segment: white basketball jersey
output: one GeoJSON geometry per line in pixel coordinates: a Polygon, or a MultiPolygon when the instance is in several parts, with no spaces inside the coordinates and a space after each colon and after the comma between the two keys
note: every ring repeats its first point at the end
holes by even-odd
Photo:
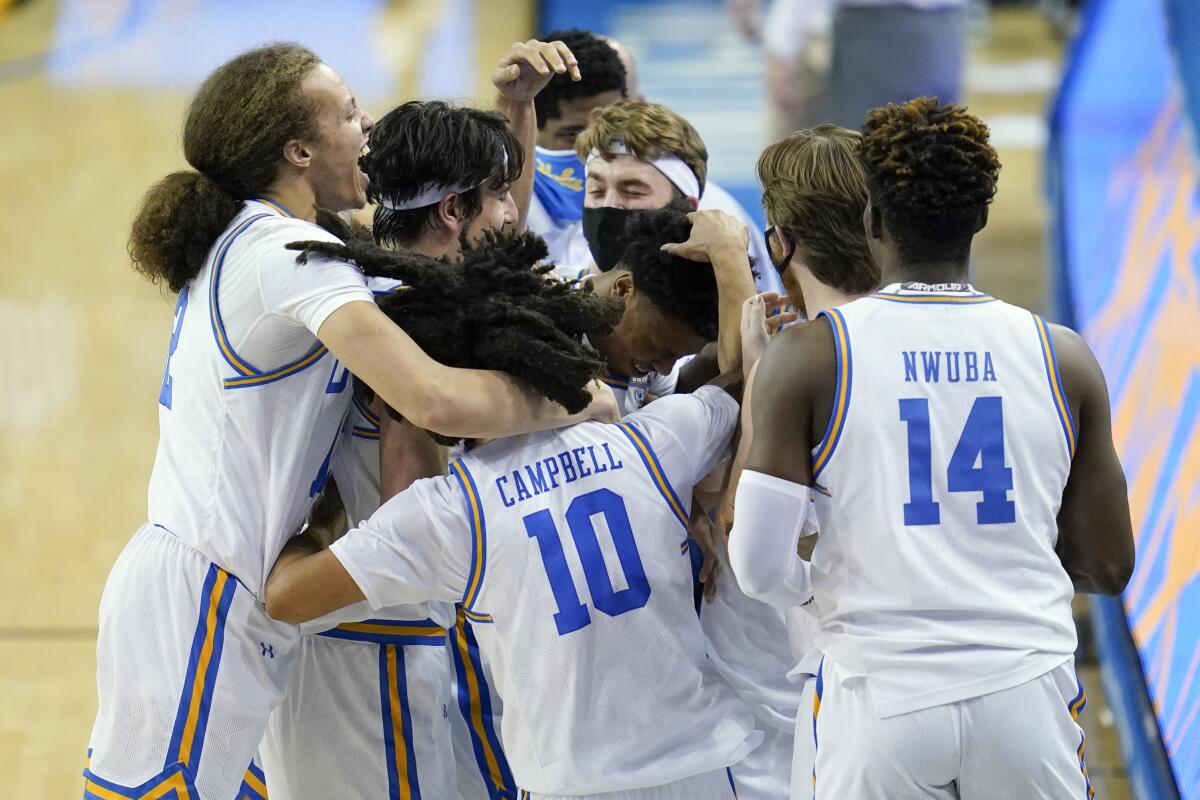
{"type": "Polygon", "coordinates": [[[535,793],[585,794],[659,785],[736,763],[759,741],[752,713],[706,661],[704,637],[695,611],[686,536],[691,489],[727,447],[739,411],[736,403],[717,388],[707,387],[691,395],[672,395],[614,425],[584,423],[564,429],[490,442],[453,463],[450,477],[420,481],[331,547],[374,607],[432,597],[461,601],[480,633],[478,640],[504,702],[501,739],[518,786],[535,793]]]}
{"type": "Polygon", "coordinates": [[[881,717],[895,715],[1010,688],[1049,671],[1073,656],[1077,641],[1070,608],[1074,588],[1054,551],[1058,533],[1056,521],[1073,454],[1076,435],[1044,319],[966,287],[959,291],[926,291],[922,285],[897,285],[824,314],[832,325],[838,358],[837,392],[827,433],[812,453],[820,536],[812,561],[815,606],[821,622],[819,648],[845,668],[864,674],[881,717]]]}
{"type": "MultiPolygon", "coordinates": [[[[351,527],[369,518],[380,508],[380,466],[379,461],[380,419],[367,404],[355,397],[342,428],[342,438],[335,450],[332,463],[332,472],[351,527]]],[[[353,623],[387,620],[416,621],[430,619],[444,630],[454,625],[454,610],[452,604],[430,602],[397,605],[373,611],[365,602],[322,619],[328,621],[351,622],[336,635],[344,639],[362,626],[353,623]]],[[[306,632],[317,629],[310,623],[302,627],[306,632]]]]}
{"type": "Polygon", "coordinates": [[[354,300],[372,300],[360,272],[350,265],[317,258],[302,266],[284,245],[301,240],[338,241],[331,234],[267,201],[247,201],[213,248],[201,273],[180,292],[160,399],[160,440],[149,489],[148,518],[232,573],[255,594],[286,540],[299,529],[309,508],[328,477],[331,457],[349,401],[349,374],[314,337],[322,322],[339,307],[354,300]]]}

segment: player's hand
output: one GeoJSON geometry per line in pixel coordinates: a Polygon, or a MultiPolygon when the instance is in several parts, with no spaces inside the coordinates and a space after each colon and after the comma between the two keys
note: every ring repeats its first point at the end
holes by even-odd
{"type": "Polygon", "coordinates": [[[620,410],[613,390],[607,385],[595,378],[588,387],[593,399],[586,410],[587,419],[609,423],[618,421],[620,417],[620,410]]]}
{"type": "Polygon", "coordinates": [[[727,0],[726,5],[731,19],[739,33],[748,41],[756,42],[760,40],[762,35],[762,13],[759,0],[727,0]]]}
{"type": "Polygon", "coordinates": [[[544,42],[532,39],[523,43],[514,43],[492,73],[492,82],[502,97],[515,102],[529,102],[544,88],[555,74],[569,74],[573,81],[579,81],[581,77],[576,60],[567,46],[562,41],[544,42]]]}
{"type": "Polygon", "coordinates": [[[720,534],[717,527],[703,510],[694,505],[689,522],[689,536],[698,543],[703,554],[703,560],[698,579],[704,584],[704,598],[710,602],[715,598],[718,578],[721,572],[727,545],[726,538],[720,534]]]}
{"type": "Polygon", "coordinates": [[[771,291],[749,297],[743,304],[741,323],[742,366],[744,375],[748,375],[765,350],[770,336],[776,332],[783,326],[796,321],[800,317],[796,312],[784,310],[788,303],[788,297],[771,291]]]}
{"type": "Polygon", "coordinates": [[[714,257],[723,252],[735,252],[746,253],[749,242],[749,233],[745,225],[735,217],[719,210],[706,210],[689,212],[688,218],[692,225],[688,240],[681,243],[667,243],[661,246],[662,251],[694,261],[714,263],[714,257]]]}

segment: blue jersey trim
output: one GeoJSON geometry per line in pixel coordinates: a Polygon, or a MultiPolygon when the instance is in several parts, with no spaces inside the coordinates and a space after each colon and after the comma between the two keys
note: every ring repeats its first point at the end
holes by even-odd
{"type": "Polygon", "coordinates": [[[1062,382],[1057,359],[1049,329],[1045,319],[1034,313],[1033,317],[1043,356],[1044,365],[1053,403],[1061,425],[1068,448],[1069,457],[1073,459],[1077,445],[1078,434],[1062,382]]]}
{"type": "Polygon", "coordinates": [[[228,340],[219,311],[218,288],[220,273],[226,255],[232,243],[254,223],[272,216],[271,214],[264,213],[249,217],[232,230],[218,245],[215,251],[209,292],[210,308],[210,321],[215,339],[223,358],[240,376],[246,377],[262,374],[257,368],[237,355],[228,340]]]}
{"type": "Polygon", "coordinates": [[[464,497],[465,508],[472,534],[471,566],[462,602],[463,606],[469,611],[475,611],[474,606],[485,578],[487,545],[486,538],[486,520],[478,490],[471,474],[460,458],[450,464],[450,469],[457,480],[464,497]]]}
{"type": "Polygon", "coordinates": [[[834,336],[835,354],[837,369],[835,389],[830,419],[825,433],[821,441],[814,450],[812,461],[812,477],[815,484],[819,475],[828,463],[834,452],[842,434],[848,413],[852,386],[852,367],[851,350],[846,322],[841,312],[836,309],[831,309],[818,314],[828,319],[834,336]]]}
{"type": "Polygon", "coordinates": [[[887,293],[874,293],[866,296],[867,298],[899,303],[926,305],[977,305],[996,301],[996,298],[980,293],[968,295],[940,294],[932,293],[917,295],[898,295],[887,293]]]}
{"type": "Polygon", "coordinates": [[[629,440],[641,459],[654,485],[666,502],[673,515],[677,518],[686,530],[688,530],[689,516],[678,496],[667,478],[666,473],[652,447],[643,434],[630,423],[618,423],[617,427],[629,440]]]}

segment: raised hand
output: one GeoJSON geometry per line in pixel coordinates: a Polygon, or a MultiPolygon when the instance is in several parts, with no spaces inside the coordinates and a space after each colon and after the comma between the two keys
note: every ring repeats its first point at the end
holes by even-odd
{"type": "Polygon", "coordinates": [[[694,261],[716,263],[715,259],[722,253],[739,252],[744,255],[748,249],[749,235],[747,228],[739,219],[719,210],[692,211],[687,215],[692,226],[688,240],[681,243],[667,243],[660,248],[664,251],[694,261]]]}
{"type": "Polygon", "coordinates": [[[788,297],[774,292],[766,292],[749,297],[743,305],[741,324],[741,339],[743,372],[748,375],[766,348],[770,336],[783,326],[796,321],[800,317],[797,313],[782,310],[788,303],[788,297]]]}
{"type": "Polygon", "coordinates": [[[492,73],[492,82],[502,97],[515,102],[530,102],[548,83],[555,74],[569,74],[573,82],[581,79],[576,59],[562,41],[544,42],[532,39],[523,43],[514,43],[492,73]]]}

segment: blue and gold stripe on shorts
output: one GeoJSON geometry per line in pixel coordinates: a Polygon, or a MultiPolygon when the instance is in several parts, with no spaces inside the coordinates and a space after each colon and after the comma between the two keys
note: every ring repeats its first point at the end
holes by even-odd
{"type": "Polygon", "coordinates": [[[517,789],[496,732],[491,707],[491,695],[479,655],[478,645],[464,608],[458,607],[452,650],[457,682],[456,690],[459,708],[467,724],[479,773],[490,798],[511,797],[517,789]]]}
{"type": "Polygon", "coordinates": [[[1086,693],[1077,677],[1077,684],[1078,690],[1076,695],[1068,704],[1068,710],[1073,720],[1080,729],[1080,740],[1076,751],[1081,772],[1084,779],[1088,798],[1093,798],[1095,794],[1094,788],[1091,784],[1085,757],[1085,735],[1079,722],[1079,718],[1086,706],[1086,693]]]}
{"type": "Polygon", "coordinates": [[[264,771],[251,761],[243,779],[242,785],[238,792],[237,800],[268,800],[268,795],[264,771]]]}
{"type": "Polygon", "coordinates": [[[852,385],[852,363],[848,330],[843,314],[835,309],[819,312],[828,319],[833,331],[837,369],[837,378],[831,416],[824,436],[815,449],[815,453],[812,459],[812,476],[815,483],[818,476],[827,464],[836,448],[844,427],[850,401],[852,385]]]}
{"type": "Polygon", "coordinates": [[[618,423],[617,427],[629,440],[640,457],[656,488],[664,499],[673,514],[687,530],[689,521],[689,516],[678,496],[668,480],[660,462],[647,439],[635,426],[629,423],[618,423]]]}
{"type": "Polygon", "coordinates": [[[411,709],[409,704],[403,647],[395,644],[386,644],[379,647],[379,665],[381,710],[388,776],[388,800],[420,800],[421,796],[416,759],[413,744],[411,709]]]}
{"type": "Polygon", "coordinates": [[[370,619],[359,622],[341,624],[334,628],[316,634],[323,637],[385,645],[405,646],[416,645],[442,646],[447,642],[447,630],[432,620],[403,620],[370,619]]]}
{"type": "Polygon", "coordinates": [[[100,778],[91,772],[89,768],[84,770],[84,785],[83,796],[84,800],[202,800],[182,763],[176,763],[169,768],[137,787],[126,787],[100,778]]]}
{"type": "Polygon", "coordinates": [[[201,759],[205,735],[224,644],[226,618],[236,590],[237,582],[229,573],[214,564],[209,568],[201,593],[199,615],[189,657],[184,683],[166,756],[164,769],[178,762],[186,766],[195,774],[201,759]]]}

